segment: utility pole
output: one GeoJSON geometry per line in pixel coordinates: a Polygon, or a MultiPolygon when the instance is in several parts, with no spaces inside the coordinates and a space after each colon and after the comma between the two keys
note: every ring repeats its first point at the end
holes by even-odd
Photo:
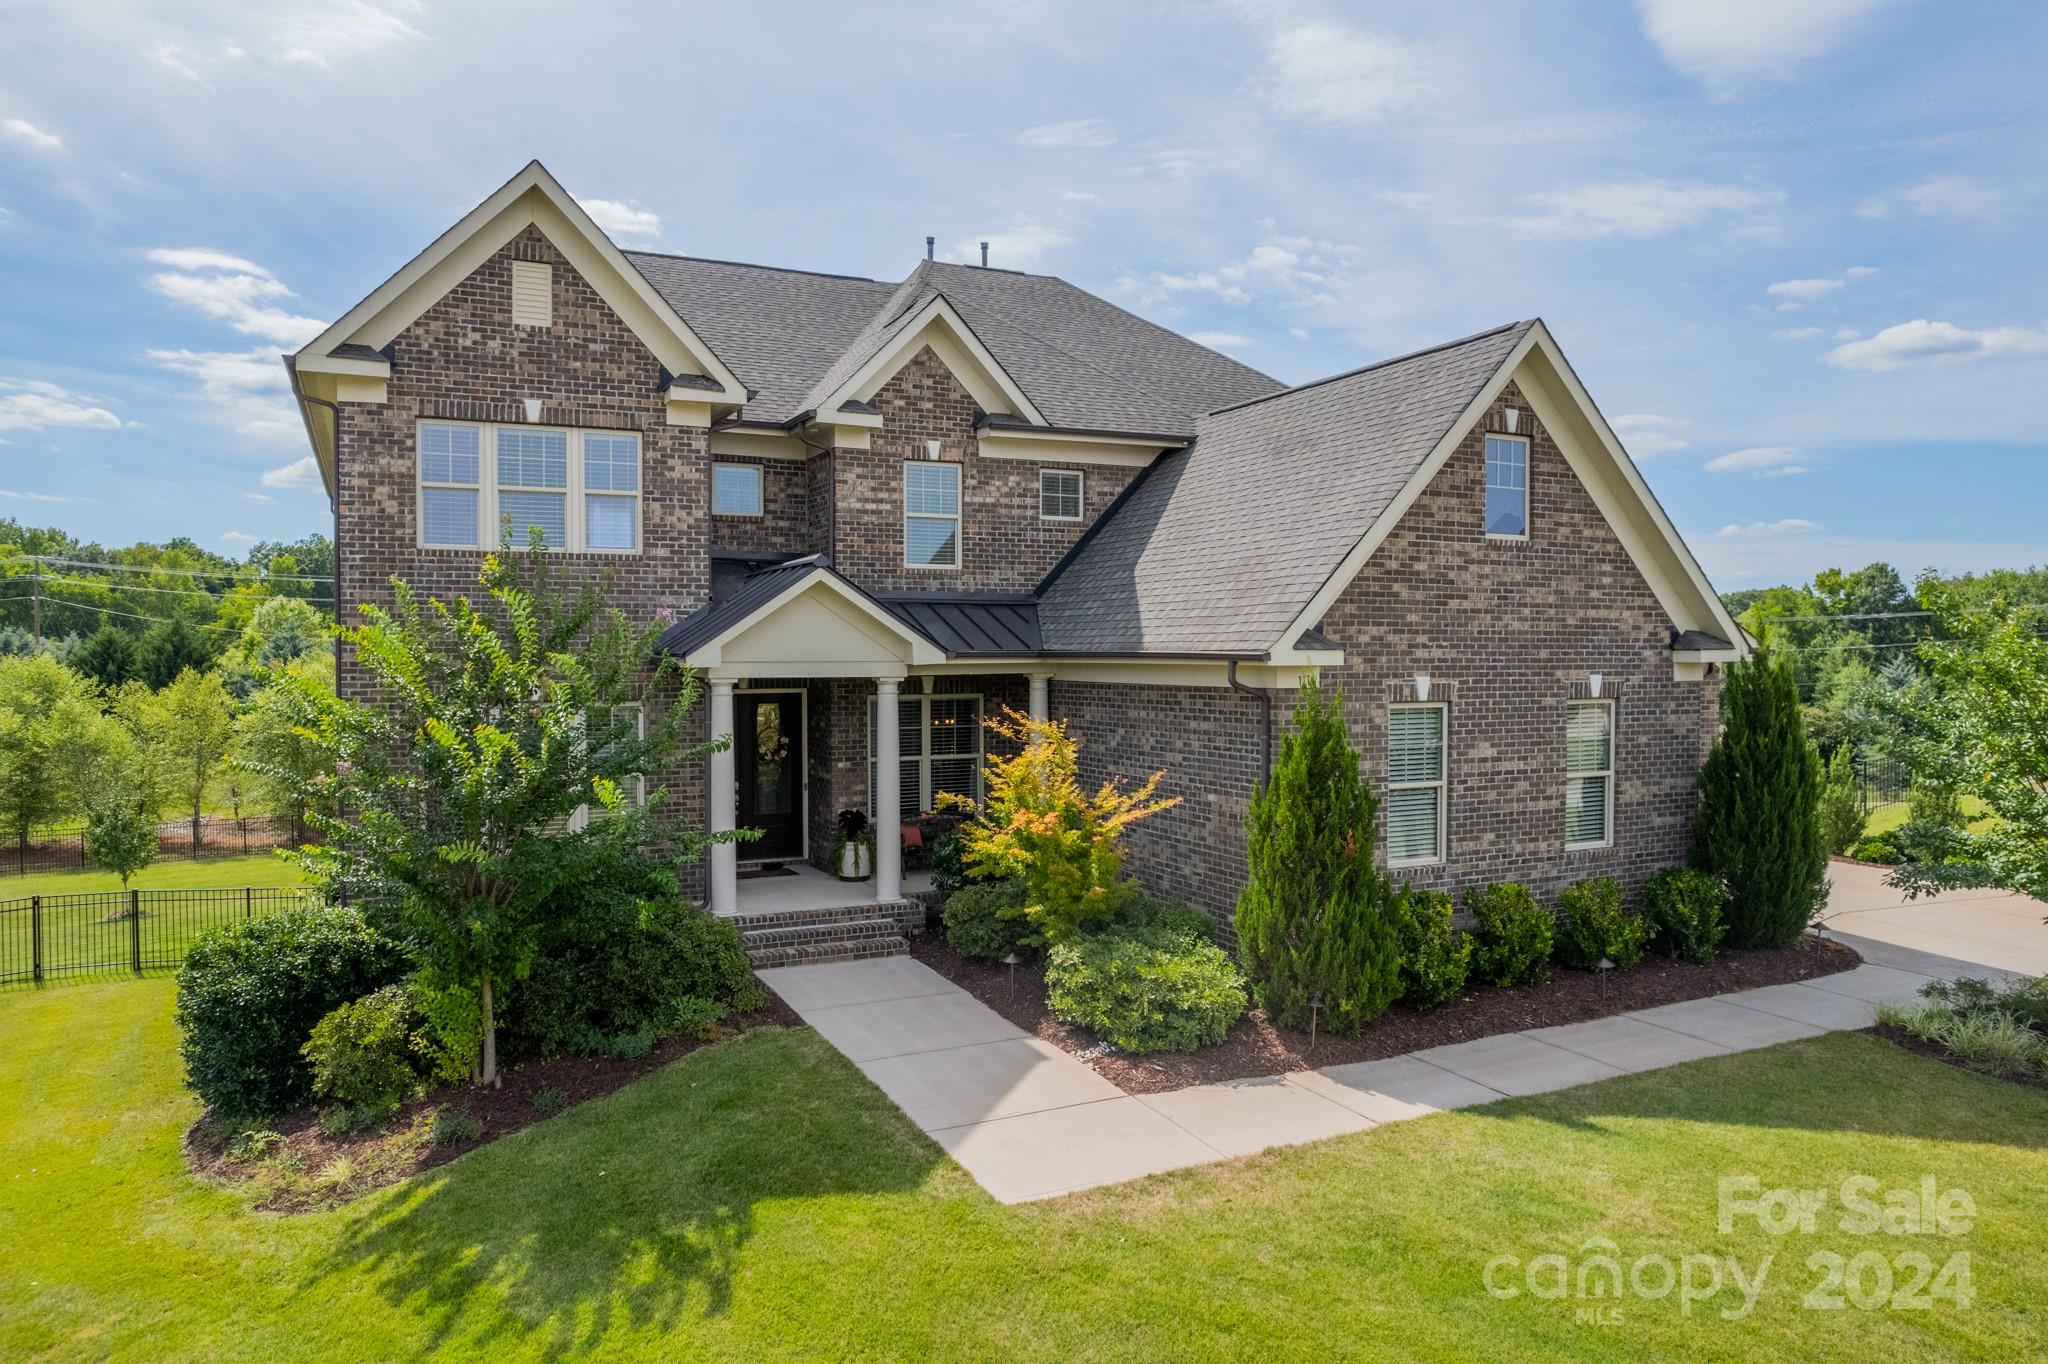
{"type": "Polygon", "coordinates": [[[35,565],[32,575],[32,615],[34,640],[37,652],[41,651],[43,643],[42,606],[40,591],[40,556],[33,561],[35,565]]]}

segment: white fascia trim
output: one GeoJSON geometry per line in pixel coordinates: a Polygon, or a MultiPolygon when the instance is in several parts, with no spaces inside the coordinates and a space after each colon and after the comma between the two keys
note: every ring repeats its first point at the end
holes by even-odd
{"type": "Polygon", "coordinates": [[[867,400],[929,342],[965,387],[978,387],[977,376],[961,372],[945,346],[931,342],[935,328],[982,371],[997,391],[972,394],[987,408],[998,392],[1010,411],[1042,427],[1050,424],[943,295],[935,295],[889,345],[872,357],[853,376],[816,405],[820,422],[835,422],[848,415],[837,411],[844,402],[867,400]]]}
{"type": "Polygon", "coordinates": [[[746,388],[539,162],[534,160],[297,353],[302,368],[317,360],[330,360],[333,349],[352,340],[381,347],[439,299],[440,291],[422,301],[408,298],[442,266],[458,257],[480,263],[530,223],[539,223],[556,245],[631,325],[635,313],[645,314],[664,335],[641,335],[672,372],[702,372],[719,383],[723,391],[697,390],[697,400],[737,405],[746,402],[746,388]],[[622,308],[621,291],[636,305],[622,308]]]}
{"type": "Polygon", "coordinates": [[[712,455],[768,459],[805,460],[814,452],[796,437],[765,432],[737,431],[714,429],[710,435],[710,451],[712,455]]]}
{"type": "Polygon", "coordinates": [[[1376,549],[1424,491],[1473,425],[1503,390],[1523,358],[1534,345],[1538,328],[1532,328],[1471,400],[1395,497],[1304,607],[1268,649],[1274,656],[1291,650],[1293,642],[1322,620],[1376,549]]]}
{"type": "Polygon", "coordinates": [[[1146,467],[1168,450],[1183,448],[1186,442],[1136,441],[1123,438],[1100,438],[1042,433],[1023,433],[1011,428],[983,428],[978,437],[977,452],[984,457],[1032,462],[1074,463],[1121,467],[1146,467]]]}
{"type": "Polygon", "coordinates": [[[340,357],[324,354],[305,354],[297,358],[298,371],[303,374],[323,374],[339,376],[388,379],[391,373],[390,361],[382,359],[370,360],[353,357],[340,357]]]}
{"type": "MultiPolygon", "coordinates": [[[[716,670],[723,662],[723,648],[735,637],[756,625],[804,593],[821,584],[868,619],[909,646],[909,664],[928,665],[945,662],[945,654],[928,640],[905,627],[901,622],[823,568],[814,568],[767,602],[733,624],[711,640],[691,651],[683,661],[687,666],[716,670]]],[[[795,665],[782,664],[786,674],[803,671],[795,665]]]]}
{"type": "Polygon", "coordinates": [[[1672,661],[1677,664],[1724,664],[1739,661],[1745,657],[1745,651],[1735,648],[1721,650],[1672,650],[1671,655],[1672,661]]]}

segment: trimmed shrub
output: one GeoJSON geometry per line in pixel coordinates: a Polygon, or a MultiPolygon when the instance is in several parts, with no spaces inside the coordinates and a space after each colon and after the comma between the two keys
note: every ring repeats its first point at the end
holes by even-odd
{"type": "Polygon", "coordinates": [[[419,1078],[415,1070],[412,1035],[419,1017],[406,987],[393,984],[332,1010],[314,1026],[302,1053],[313,1068],[313,1092],[358,1112],[364,1122],[386,1118],[419,1089],[419,1078]]]}
{"type": "Polygon", "coordinates": [[[1482,979],[1495,985],[1508,986],[1539,983],[1548,979],[1555,922],[1524,884],[1496,883],[1467,891],[1463,903],[1475,920],[1476,943],[1472,965],[1482,979]]]}
{"type": "Polygon", "coordinates": [[[500,1044],[508,1054],[536,1056],[604,1050],[603,1039],[644,1032],[657,1038],[703,1026],[703,1005],[715,1005],[724,1013],[757,1008],[765,997],[747,959],[736,926],[705,911],[675,900],[643,903],[638,921],[609,934],[558,943],[535,960],[527,979],[507,990],[500,1023],[500,1044]]]}
{"type": "Polygon", "coordinates": [[[1822,778],[1820,758],[1806,733],[1791,669],[1762,651],[1749,660],[1728,665],[1721,694],[1722,731],[1699,774],[1700,803],[1693,827],[1692,866],[1720,876],[1730,889],[1726,913],[1729,943],[1744,948],[1788,946],[1799,938],[1827,898],[1826,859],[1819,817],[1822,778]]]}
{"type": "Polygon", "coordinates": [[[338,1007],[397,980],[407,966],[398,946],[375,934],[357,911],[328,907],[300,907],[207,932],[194,943],[178,975],[176,1013],[188,1083],[210,1110],[232,1122],[274,1116],[304,1106],[312,1096],[313,1072],[302,1051],[314,1026],[338,1007]]]}
{"type": "Polygon", "coordinates": [[[1573,884],[1560,893],[1553,953],[1562,964],[1581,970],[1595,970],[1604,958],[1616,969],[1626,969],[1640,962],[1652,928],[1643,918],[1626,909],[1622,886],[1612,877],[1600,877],[1573,884]]]}
{"type": "Polygon", "coordinates": [[[1432,1009],[1462,991],[1470,971],[1473,947],[1470,936],[1452,927],[1453,901],[1447,893],[1436,891],[1410,892],[1401,941],[1403,1000],[1418,1010],[1432,1009]]]}
{"type": "Polygon", "coordinates": [[[1849,855],[1857,860],[1896,866],[1903,858],[1890,831],[1864,837],[1854,845],[1849,855]]]}
{"type": "Polygon", "coordinates": [[[457,1108],[442,1108],[437,1112],[431,1133],[431,1141],[436,1145],[455,1145],[474,1140],[482,1133],[482,1122],[467,1111],[457,1108]]]}
{"type": "Polygon", "coordinates": [[[1356,1034],[1400,994],[1400,933],[1407,914],[1404,897],[1372,860],[1379,808],[1345,728],[1342,691],[1325,702],[1312,679],[1303,683],[1294,717],[1268,781],[1256,790],[1247,813],[1248,879],[1235,907],[1240,956],[1265,1014],[1278,1025],[1306,1030],[1311,1022],[1311,1000],[1321,997],[1321,1024],[1333,1033],[1356,1034]]]}
{"type": "Polygon", "coordinates": [[[955,893],[966,887],[967,883],[960,836],[957,827],[939,834],[931,846],[932,887],[941,906],[945,905],[955,893]]]}
{"type": "Polygon", "coordinates": [[[1827,764],[1819,806],[1822,842],[1831,854],[1845,854],[1862,836],[1868,820],[1868,813],[1855,780],[1849,745],[1838,745],[1827,764]]]}
{"type": "Polygon", "coordinates": [[[1112,926],[1112,931],[1143,938],[1156,934],[1169,934],[1214,942],[1217,925],[1213,917],[1207,913],[1181,902],[1166,901],[1140,895],[1120,909],[1112,926]]]}
{"type": "Polygon", "coordinates": [[[1009,880],[972,882],[947,898],[941,915],[949,945],[963,956],[987,960],[999,960],[1014,951],[1021,955],[1042,944],[1038,931],[1025,913],[1026,891],[1021,883],[1009,880]]]}
{"type": "Polygon", "coordinates": [[[1652,875],[1644,887],[1644,912],[1651,929],[1653,947],[1664,955],[1702,965],[1711,961],[1726,930],[1723,911],[1727,891],[1717,877],[1689,868],[1671,867],[1652,875]]]}
{"type": "Polygon", "coordinates": [[[1087,1028],[1121,1050],[1133,1053],[1188,1051],[1222,1042],[1230,1026],[1243,1015],[1247,1007],[1244,978],[1223,950],[1208,939],[1168,930],[1150,930],[1137,937],[1114,932],[1086,936],[1050,949],[1047,968],[1048,1000],[1052,1012],[1064,1021],[1087,1028]]]}

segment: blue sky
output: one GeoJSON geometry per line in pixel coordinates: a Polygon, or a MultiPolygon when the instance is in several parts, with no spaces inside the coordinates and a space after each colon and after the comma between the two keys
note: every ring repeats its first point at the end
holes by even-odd
{"type": "Polygon", "coordinates": [[[1915,0],[1742,0],[1430,4],[544,5],[334,0],[269,5],[93,2],[9,7],[0,96],[0,512],[118,542],[183,533],[228,553],[330,524],[276,357],[340,313],[535,155],[627,246],[900,279],[935,233],[945,255],[1058,274],[1294,383],[1531,314],[1544,316],[1719,586],[1732,589],[1886,557],[1905,571],[2048,563],[2048,436],[2033,403],[2048,394],[2048,102],[2037,61],[2048,45],[2048,6],[1915,0]]]}

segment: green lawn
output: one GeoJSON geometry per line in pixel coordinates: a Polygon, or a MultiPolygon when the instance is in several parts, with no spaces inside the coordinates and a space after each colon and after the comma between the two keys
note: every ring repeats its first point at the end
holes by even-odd
{"type": "MultiPolygon", "coordinates": [[[[1892,831],[1904,825],[1909,820],[1909,807],[1904,801],[1883,807],[1870,813],[1863,836],[1871,836],[1892,831]]],[[[1972,832],[1984,832],[1997,823],[1997,818],[1980,798],[1964,794],[1960,799],[1963,813],[1969,822],[1968,826],[1972,832]]]]}
{"type": "MultiPolygon", "coordinates": [[[[145,889],[175,889],[255,886],[259,887],[296,886],[304,880],[296,866],[271,852],[201,859],[166,859],[155,862],[133,878],[130,885],[145,889]]],[[[33,872],[26,875],[0,875],[0,899],[120,890],[119,876],[92,868],[67,871],[33,872]]]]}
{"type": "Polygon", "coordinates": [[[339,1360],[416,1358],[689,1360],[794,1358],[1149,1359],[1937,1360],[2039,1358],[2048,1338],[2048,1096],[1961,1072],[1861,1035],[1839,1035],[1420,1121],[1046,1204],[1006,1208],[992,1202],[810,1030],[758,1034],[695,1054],[635,1085],[336,1212],[297,1217],[259,1213],[184,1174],[178,1144],[197,1107],[178,1087],[169,981],[150,980],[0,996],[0,1358],[16,1359],[339,1360]],[[1753,1317],[1721,1321],[1734,1290],[1684,1316],[1677,1297],[1625,1302],[1623,1325],[1575,1324],[1571,1302],[1489,1297],[1481,1276],[1495,1255],[1573,1254],[1596,1236],[1615,1241],[1624,1262],[1649,1253],[1775,1258],[1753,1317]],[[1716,1230],[1716,1176],[1754,1173],[1764,1186],[1831,1187],[1857,1172],[1911,1188],[1926,1174],[1975,1198],[1977,1224],[1958,1238],[1849,1237],[1833,1229],[1770,1238],[1748,1221],[1716,1230]],[[1801,1310],[1812,1251],[1914,1250],[1972,1253],[1976,1303],[1967,1310],[1801,1310]]]}

